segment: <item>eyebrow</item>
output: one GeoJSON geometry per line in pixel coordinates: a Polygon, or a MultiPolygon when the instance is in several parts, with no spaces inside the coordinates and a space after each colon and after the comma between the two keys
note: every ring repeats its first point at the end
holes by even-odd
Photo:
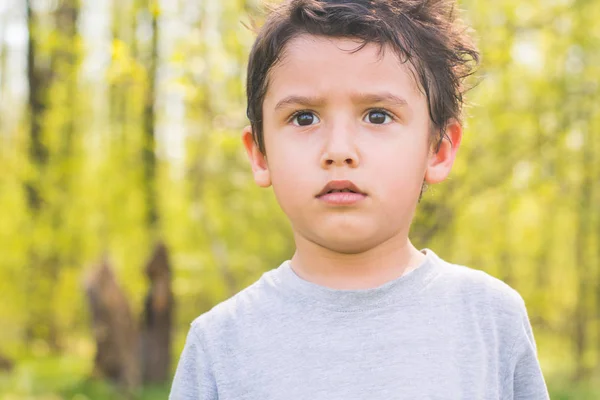
{"type": "Polygon", "coordinates": [[[386,103],[394,105],[403,106],[407,106],[408,102],[403,98],[393,94],[389,92],[382,92],[378,93],[358,93],[350,96],[354,103],[361,104],[382,103],[386,103]]]}
{"type": "Polygon", "coordinates": [[[325,101],[322,97],[308,96],[290,95],[279,101],[275,106],[275,110],[281,109],[291,105],[299,105],[309,107],[316,107],[324,105],[325,101]]]}
{"type": "MultiPolygon", "coordinates": [[[[382,92],[380,93],[359,93],[351,94],[350,97],[354,103],[359,104],[386,103],[399,106],[407,106],[408,102],[403,98],[395,95],[389,92],[382,92]]],[[[275,111],[292,105],[298,105],[306,107],[316,107],[323,106],[326,102],[323,97],[313,96],[290,95],[279,101],[275,106],[275,111]]]]}

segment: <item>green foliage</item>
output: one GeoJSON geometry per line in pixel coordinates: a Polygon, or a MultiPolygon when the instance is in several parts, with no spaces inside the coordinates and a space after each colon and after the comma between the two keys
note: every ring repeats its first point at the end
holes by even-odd
{"type": "MultiPolygon", "coordinates": [[[[0,397],[80,399],[116,398],[117,392],[104,382],[88,381],[93,355],[89,318],[81,283],[87,270],[107,252],[137,316],[148,284],[142,270],[156,236],[166,240],[172,256],[177,307],[174,353],[179,355],[191,320],[244,287],[293,254],[289,225],[270,191],[254,186],[239,136],[246,122],[244,88],[246,60],[254,35],[244,27],[257,12],[259,1],[227,0],[174,5],[152,2],[150,10],[159,17],[161,38],[155,110],[157,128],[155,185],[160,216],[158,233],[150,231],[145,222],[147,209],[142,152],[144,145],[144,107],[152,77],[147,68],[149,10],[134,1],[115,2],[111,33],[100,46],[84,30],[71,37],[51,23],[55,10],[40,10],[32,31],[38,41],[40,66],[51,66],[52,79],[44,100],[42,144],[48,149],[49,162],[42,166],[29,155],[31,115],[26,111],[23,95],[3,83],[1,96],[16,107],[0,107],[0,256],[0,352],[17,361],[14,372],[0,376],[0,397]],[[36,213],[29,207],[23,182],[36,181],[45,205],[36,213]],[[32,326],[32,316],[47,316],[48,321],[32,326]],[[55,347],[50,342],[50,329],[56,330],[55,347]]],[[[600,2],[588,0],[477,1],[463,0],[464,16],[475,29],[483,57],[475,87],[467,96],[465,136],[450,180],[426,191],[411,231],[416,246],[433,248],[447,260],[484,270],[508,282],[525,297],[537,340],[540,359],[555,398],[574,399],[596,398],[599,320],[600,266],[600,136],[600,25],[596,23],[600,2]],[[570,380],[575,373],[585,383],[575,386],[570,380]]],[[[167,387],[144,390],[141,398],[166,398],[167,387]]],[[[0,41],[2,57],[22,57],[23,52],[0,41]]]]}

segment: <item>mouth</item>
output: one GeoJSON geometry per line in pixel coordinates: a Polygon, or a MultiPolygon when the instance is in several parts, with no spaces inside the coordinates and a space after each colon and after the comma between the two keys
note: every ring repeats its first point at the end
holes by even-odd
{"type": "Polygon", "coordinates": [[[335,180],[327,183],[320,192],[315,196],[319,199],[331,204],[340,205],[351,205],[363,199],[367,196],[362,190],[351,181],[347,180],[335,180]]]}

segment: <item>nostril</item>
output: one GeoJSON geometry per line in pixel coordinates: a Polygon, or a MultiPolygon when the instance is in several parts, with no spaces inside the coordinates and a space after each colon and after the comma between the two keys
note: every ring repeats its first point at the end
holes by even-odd
{"type": "Polygon", "coordinates": [[[345,154],[346,157],[340,156],[342,157],[337,157],[331,154],[328,154],[323,157],[321,161],[321,165],[325,167],[329,167],[335,165],[346,165],[352,167],[357,167],[360,161],[356,158],[351,156],[349,157],[345,154]]]}

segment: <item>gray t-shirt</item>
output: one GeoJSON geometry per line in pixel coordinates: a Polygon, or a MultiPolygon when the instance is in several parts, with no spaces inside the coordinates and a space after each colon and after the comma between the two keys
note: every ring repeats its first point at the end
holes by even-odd
{"type": "Polygon", "coordinates": [[[341,400],[440,399],[549,399],[548,393],[536,354],[536,347],[525,305],[521,296],[506,284],[482,271],[445,262],[427,248],[425,261],[418,268],[377,288],[358,290],[335,290],[308,282],[296,275],[288,261],[266,273],[255,283],[196,319],[192,324],[177,369],[169,399],[220,400],[341,400]]]}

